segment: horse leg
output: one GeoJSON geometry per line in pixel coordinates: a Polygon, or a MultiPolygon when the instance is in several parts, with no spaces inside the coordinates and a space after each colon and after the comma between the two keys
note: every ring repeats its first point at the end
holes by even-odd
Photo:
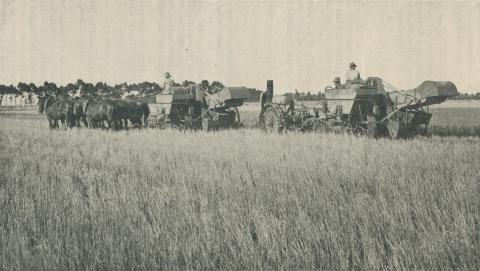
{"type": "Polygon", "coordinates": [[[108,129],[111,130],[113,129],[113,122],[111,120],[107,119],[106,121],[107,123],[108,129]]]}
{"type": "Polygon", "coordinates": [[[89,127],[87,128],[91,129],[93,128],[93,123],[91,118],[89,117],[87,118],[85,118],[85,127],[89,127]]]}
{"type": "Polygon", "coordinates": [[[67,118],[63,117],[59,120],[61,121],[62,129],[67,130],[69,127],[69,123],[67,118]]]}
{"type": "Polygon", "coordinates": [[[53,119],[50,117],[48,117],[48,121],[50,130],[53,130],[54,126],[53,119]]]}
{"type": "Polygon", "coordinates": [[[123,120],[122,119],[118,119],[117,121],[117,125],[119,129],[120,130],[127,129],[127,128],[124,124],[123,120]]]}
{"type": "Polygon", "coordinates": [[[63,118],[62,119],[62,125],[65,130],[68,130],[70,127],[70,122],[69,118],[65,117],[63,118]]]}
{"type": "Polygon", "coordinates": [[[148,119],[145,115],[143,118],[143,127],[146,128],[148,127],[148,119]]]}
{"type": "Polygon", "coordinates": [[[116,126],[117,126],[119,130],[121,130],[125,127],[123,127],[123,123],[121,119],[116,121],[116,126]]]}
{"type": "Polygon", "coordinates": [[[64,124],[64,129],[67,130],[70,128],[70,121],[71,121],[67,114],[66,112],[64,116],[62,116],[62,124],[64,124]]]}
{"type": "Polygon", "coordinates": [[[116,131],[120,130],[119,129],[119,124],[118,120],[110,119],[108,121],[110,128],[116,131]]]}
{"type": "Polygon", "coordinates": [[[122,129],[121,120],[112,120],[113,125],[115,126],[115,130],[117,130],[117,131],[122,129]]]}

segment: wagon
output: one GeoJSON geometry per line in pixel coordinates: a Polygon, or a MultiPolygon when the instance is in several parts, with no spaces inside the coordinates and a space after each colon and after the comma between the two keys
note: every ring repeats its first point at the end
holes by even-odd
{"type": "Polygon", "coordinates": [[[250,95],[245,87],[226,87],[217,93],[211,94],[205,91],[198,85],[192,85],[188,87],[176,87],[172,88],[171,94],[157,94],[154,102],[148,104],[150,112],[148,123],[150,127],[163,128],[171,127],[172,128],[202,129],[207,131],[221,129],[235,128],[240,126],[240,115],[237,107],[242,106],[245,100],[250,95]]]}

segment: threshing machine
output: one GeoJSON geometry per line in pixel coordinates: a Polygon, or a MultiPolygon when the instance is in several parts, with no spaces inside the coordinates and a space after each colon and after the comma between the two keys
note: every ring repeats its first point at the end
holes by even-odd
{"type": "Polygon", "coordinates": [[[429,105],[442,103],[447,98],[458,94],[455,85],[448,81],[425,81],[415,89],[398,91],[393,89],[385,90],[385,85],[381,78],[375,77],[370,77],[366,80],[349,81],[343,86],[338,88],[326,87],[325,92],[325,100],[318,106],[306,106],[296,103],[290,96],[273,96],[273,84],[271,80],[267,81],[267,91],[261,94],[261,110],[259,122],[264,129],[270,132],[281,132],[285,130],[291,130],[333,132],[346,132],[373,137],[405,138],[426,132],[432,114],[427,111],[429,105]]]}
{"type": "Polygon", "coordinates": [[[237,107],[243,105],[244,100],[248,98],[248,90],[244,87],[226,87],[217,93],[211,94],[204,90],[198,85],[191,85],[188,87],[173,87],[170,94],[159,94],[155,96],[155,102],[148,104],[150,112],[148,123],[150,127],[155,127],[164,128],[169,127],[214,130],[222,128],[234,128],[240,126],[240,116],[237,107]]]}

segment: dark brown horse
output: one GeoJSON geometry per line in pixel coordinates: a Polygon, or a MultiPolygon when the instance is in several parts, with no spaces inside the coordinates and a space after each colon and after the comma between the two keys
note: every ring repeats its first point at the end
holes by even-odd
{"type": "Polygon", "coordinates": [[[104,122],[107,122],[108,128],[117,130],[119,128],[119,124],[120,118],[115,112],[115,108],[112,104],[102,100],[98,100],[88,99],[83,108],[87,123],[89,128],[101,128],[105,127],[104,122]]]}
{"type": "Polygon", "coordinates": [[[50,129],[59,128],[58,122],[60,119],[62,126],[70,128],[74,126],[73,115],[73,102],[67,100],[59,99],[54,96],[50,95],[46,95],[38,98],[38,104],[39,107],[38,112],[41,114],[46,114],[49,122],[50,129]]]}
{"type": "Polygon", "coordinates": [[[88,127],[88,123],[86,117],[86,107],[88,103],[89,99],[85,97],[81,97],[73,99],[74,105],[73,111],[73,115],[76,127],[80,127],[80,126],[81,121],[83,123],[84,127],[88,127]]]}
{"type": "Polygon", "coordinates": [[[143,121],[143,126],[146,127],[148,126],[148,119],[150,112],[147,102],[137,102],[138,109],[138,113],[141,117],[142,123],[143,121]]]}
{"type": "MultiPolygon", "coordinates": [[[[132,127],[139,128],[142,126],[142,121],[144,114],[145,108],[140,106],[139,103],[133,101],[129,101],[114,99],[107,99],[104,101],[113,106],[114,110],[114,114],[119,121],[119,128],[123,128],[128,129],[128,120],[132,125],[132,127]]],[[[148,111],[148,105],[145,105],[147,109],[148,111]]]]}

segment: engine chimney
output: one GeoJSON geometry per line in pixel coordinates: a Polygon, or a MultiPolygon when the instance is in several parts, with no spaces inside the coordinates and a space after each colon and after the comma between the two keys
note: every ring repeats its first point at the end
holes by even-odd
{"type": "Polygon", "coordinates": [[[273,80],[267,80],[267,101],[270,102],[272,101],[273,93],[273,80]]]}

